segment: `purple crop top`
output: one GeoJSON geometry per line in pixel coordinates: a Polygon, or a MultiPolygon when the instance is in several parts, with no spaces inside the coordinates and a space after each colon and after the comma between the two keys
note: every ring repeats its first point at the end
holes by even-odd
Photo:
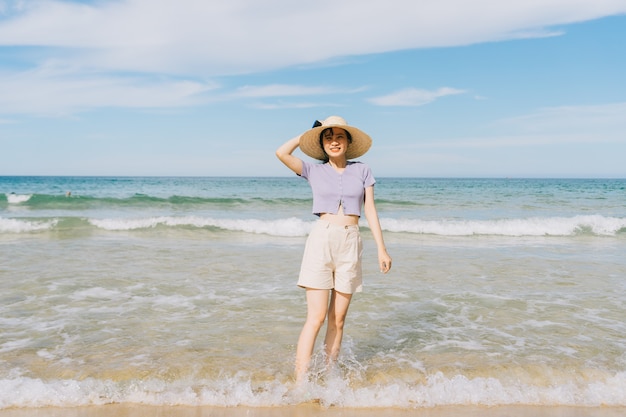
{"type": "Polygon", "coordinates": [[[369,167],[364,163],[348,161],[347,165],[343,173],[337,172],[329,163],[317,164],[304,161],[301,176],[309,181],[313,194],[313,214],[318,215],[325,213],[337,214],[340,205],[342,205],[344,214],[361,216],[361,208],[364,202],[364,192],[366,188],[375,184],[375,180],[369,167]]]}

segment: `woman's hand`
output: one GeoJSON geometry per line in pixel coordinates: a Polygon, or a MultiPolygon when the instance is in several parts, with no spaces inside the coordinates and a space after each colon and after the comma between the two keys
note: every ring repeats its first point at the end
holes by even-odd
{"type": "Polygon", "coordinates": [[[391,257],[389,255],[385,249],[381,249],[383,250],[379,250],[378,255],[380,271],[385,274],[391,269],[392,261],[391,257]]]}

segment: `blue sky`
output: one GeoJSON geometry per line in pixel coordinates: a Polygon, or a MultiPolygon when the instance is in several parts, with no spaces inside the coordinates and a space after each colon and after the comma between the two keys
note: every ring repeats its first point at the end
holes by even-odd
{"type": "Polygon", "coordinates": [[[372,166],[376,176],[459,177],[626,177],[626,0],[321,0],[301,3],[290,0],[222,0],[0,1],[0,175],[114,175],[287,176],[291,173],[274,157],[274,148],[310,127],[313,121],[336,113],[373,136],[371,151],[360,159],[372,166]]]}

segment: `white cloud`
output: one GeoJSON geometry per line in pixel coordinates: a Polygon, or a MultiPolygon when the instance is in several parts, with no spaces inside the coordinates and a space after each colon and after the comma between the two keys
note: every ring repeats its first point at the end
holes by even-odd
{"type": "Polygon", "coordinates": [[[18,114],[23,113],[54,115],[66,114],[96,107],[111,107],[144,108],[188,106],[206,101],[205,95],[219,87],[211,83],[205,83],[162,77],[143,78],[128,76],[124,77],[98,74],[72,75],[44,69],[19,73],[8,73],[0,74],[0,113],[18,114]]]}
{"type": "Polygon", "coordinates": [[[302,101],[302,97],[319,96],[341,94],[353,94],[365,91],[365,87],[352,89],[324,86],[311,86],[279,84],[272,84],[263,86],[244,86],[239,88],[234,92],[223,96],[224,99],[237,99],[242,98],[251,99],[266,100],[263,102],[257,102],[250,104],[253,108],[265,110],[290,109],[302,109],[320,107],[334,107],[338,105],[332,103],[316,101],[302,101]],[[287,101],[288,98],[296,98],[292,101],[287,101]]]}
{"type": "Polygon", "coordinates": [[[533,113],[513,118],[498,121],[493,124],[492,132],[489,136],[471,137],[414,142],[407,147],[418,149],[473,148],[539,147],[557,145],[590,144],[626,144],[626,102],[587,106],[566,106],[541,109],[533,113]]]}
{"type": "Polygon", "coordinates": [[[269,97],[305,96],[314,95],[323,95],[337,93],[337,89],[329,87],[295,85],[279,84],[271,84],[273,85],[259,86],[244,86],[237,89],[232,95],[238,97],[258,98],[269,97]]]}
{"type": "Polygon", "coordinates": [[[56,1],[36,1],[0,22],[0,45],[30,45],[68,48],[63,59],[72,65],[124,71],[189,74],[205,76],[249,72],[315,62],[335,57],[383,52],[411,48],[448,46],[556,34],[549,27],[626,12],[626,3],[622,0],[531,0],[503,2],[499,0],[394,0],[376,1],[346,0],[341,2],[322,0],[310,3],[287,0],[231,0],[227,1],[185,0],[126,0],[88,4],[56,1]]]}
{"type": "Polygon", "coordinates": [[[579,143],[594,143],[603,142],[603,139],[595,136],[579,134],[547,134],[524,135],[521,134],[513,135],[502,134],[491,137],[469,137],[452,140],[445,140],[417,145],[417,147],[434,148],[495,148],[518,147],[531,147],[557,145],[563,145],[579,143]]]}
{"type": "MultiPolygon", "coordinates": [[[[497,121],[496,126],[510,127],[524,131],[530,132],[543,131],[574,132],[578,134],[584,132],[597,135],[605,131],[618,132],[626,132],[626,102],[618,102],[598,105],[576,106],[562,106],[539,109],[535,112],[517,117],[497,121]]],[[[623,134],[623,139],[626,140],[626,134],[623,134]]]]}
{"type": "Polygon", "coordinates": [[[431,91],[413,88],[408,88],[383,96],[372,98],[367,100],[373,104],[381,106],[419,106],[427,104],[439,98],[451,95],[463,94],[466,91],[447,87],[443,87],[433,91],[431,91]]]}
{"type": "MultiPolygon", "coordinates": [[[[370,0],[318,1],[311,3],[288,0],[126,0],[85,2],[50,0],[28,1],[0,1],[0,46],[37,46],[32,49],[10,48],[19,52],[21,69],[0,66],[0,113],[64,113],[88,108],[112,106],[133,107],[161,107],[190,105],[210,99],[279,97],[330,94],[333,88],[279,85],[242,88],[234,92],[208,98],[218,88],[210,82],[200,81],[212,76],[251,73],[297,65],[307,65],[344,57],[414,48],[450,46],[528,37],[551,36],[562,33],[550,27],[626,12],[626,2],[619,0],[529,0],[510,1],[492,0],[370,0]]],[[[460,90],[435,92],[408,90],[373,100],[381,105],[420,105],[460,90]]]]}
{"type": "Polygon", "coordinates": [[[320,107],[328,108],[334,105],[327,105],[322,103],[314,102],[277,102],[275,103],[256,103],[251,105],[252,108],[263,110],[291,109],[304,109],[320,107]]]}

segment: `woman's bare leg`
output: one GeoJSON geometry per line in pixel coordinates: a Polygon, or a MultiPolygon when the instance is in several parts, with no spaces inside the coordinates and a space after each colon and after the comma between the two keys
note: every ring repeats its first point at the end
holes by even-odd
{"type": "Polygon", "coordinates": [[[329,290],[307,289],[306,288],[307,310],[307,317],[299,337],[296,354],[295,372],[296,382],[300,383],[304,381],[307,373],[313,352],[316,339],[320,329],[324,323],[328,310],[329,294],[329,290]]]}
{"type": "Polygon", "coordinates": [[[330,305],[328,309],[328,322],[325,340],[326,357],[329,364],[331,364],[337,360],[341,347],[345,320],[352,296],[352,294],[343,293],[332,290],[330,305]]]}

